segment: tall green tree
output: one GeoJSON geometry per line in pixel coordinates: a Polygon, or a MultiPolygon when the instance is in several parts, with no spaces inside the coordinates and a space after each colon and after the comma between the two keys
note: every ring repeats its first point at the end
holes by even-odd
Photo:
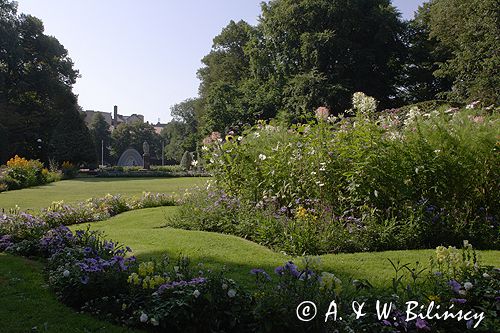
{"type": "Polygon", "coordinates": [[[97,160],[95,153],[95,148],[88,129],[83,121],[83,117],[78,110],[74,109],[73,112],[68,112],[64,113],[59,122],[55,127],[49,145],[50,157],[61,163],[65,161],[71,162],[77,165],[86,165],[90,167],[95,167],[97,160]]]}
{"type": "Polygon", "coordinates": [[[255,33],[255,28],[243,21],[236,22],[231,21],[214,40],[211,52],[201,60],[204,65],[198,72],[198,76],[201,82],[199,91],[200,97],[199,103],[201,111],[198,116],[202,132],[206,134],[212,131],[224,131],[239,121],[248,116],[249,111],[242,101],[245,95],[243,90],[244,82],[250,78],[250,58],[246,50],[255,33]]]}
{"type": "Polygon", "coordinates": [[[452,50],[452,56],[446,61],[439,64],[439,69],[435,72],[438,77],[447,78],[453,80],[453,88],[448,92],[451,98],[461,101],[468,101],[479,99],[486,103],[500,104],[500,48],[498,39],[500,35],[500,5],[498,0],[432,0],[430,4],[430,37],[437,39],[444,46],[452,50]]]}
{"type": "Polygon", "coordinates": [[[407,49],[407,56],[401,83],[400,98],[406,103],[415,103],[423,101],[435,99],[441,97],[442,93],[451,89],[453,81],[449,78],[445,77],[436,77],[435,73],[439,68],[441,64],[449,60],[452,55],[452,50],[430,35],[430,15],[431,3],[426,3],[418,8],[414,18],[407,23],[405,38],[407,49]]]}
{"type": "MultiPolygon", "coordinates": [[[[82,120],[74,114],[78,112],[77,98],[72,91],[72,87],[78,76],[78,71],[73,68],[73,63],[63,45],[54,37],[45,35],[43,23],[35,17],[17,13],[17,6],[15,2],[7,0],[0,0],[0,123],[6,128],[8,140],[7,152],[2,155],[9,157],[16,154],[29,158],[39,158],[47,162],[50,153],[54,153],[49,144],[54,135],[55,130],[63,118],[71,119],[75,122],[82,122],[77,126],[71,127],[84,132],[74,132],[76,138],[85,134],[82,120]]],[[[79,150],[80,146],[73,146],[74,150],[79,150]]],[[[55,154],[63,156],[64,152],[55,154]]]]}
{"type": "Polygon", "coordinates": [[[288,122],[310,116],[318,106],[327,106],[340,113],[349,107],[352,94],[357,91],[362,91],[378,99],[382,108],[397,105],[398,90],[405,52],[404,37],[404,26],[398,13],[389,0],[275,0],[262,4],[262,12],[259,24],[254,28],[243,22],[230,22],[214,40],[212,51],[202,60],[205,66],[197,72],[201,81],[200,95],[203,118],[201,126],[204,135],[211,131],[225,132],[253,123],[257,120],[275,117],[279,112],[288,122]]]}
{"type": "Polygon", "coordinates": [[[166,160],[168,164],[179,164],[183,155],[184,151],[195,151],[196,147],[196,142],[192,142],[192,140],[186,140],[186,137],[193,134],[188,132],[188,127],[184,122],[173,120],[166,125],[161,132],[161,137],[164,144],[164,155],[166,160]]]}
{"type": "Polygon", "coordinates": [[[89,129],[93,142],[95,148],[95,152],[96,158],[99,162],[99,163],[103,163],[102,158],[104,158],[104,164],[111,163],[110,157],[111,137],[111,133],[109,128],[109,124],[105,120],[104,116],[100,113],[96,113],[93,118],[91,123],[89,129]]]}
{"type": "MultiPolygon", "coordinates": [[[[336,111],[342,111],[349,106],[352,93],[362,91],[378,99],[382,107],[394,105],[397,86],[397,78],[401,69],[404,50],[402,35],[404,28],[398,13],[389,0],[277,0],[262,4],[262,13],[259,27],[264,37],[262,52],[273,70],[266,70],[282,90],[283,102],[282,107],[290,107],[286,101],[298,102],[305,107],[325,105],[336,111]],[[314,85],[307,90],[309,84],[314,85]]],[[[301,112],[313,112],[310,108],[301,112]]]]}

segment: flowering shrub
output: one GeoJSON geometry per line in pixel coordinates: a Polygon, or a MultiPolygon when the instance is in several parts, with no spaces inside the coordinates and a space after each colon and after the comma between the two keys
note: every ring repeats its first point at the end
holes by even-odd
{"type": "Polygon", "coordinates": [[[68,161],[66,161],[62,163],[61,168],[62,173],[64,178],[67,179],[71,179],[76,177],[79,171],[78,167],[72,163],[68,161]]]}
{"type": "Polygon", "coordinates": [[[7,167],[1,180],[0,181],[6,189],[12,190],[44,184],[59,180],[60,178],[59,174],[52,172],[45,168],[41,162],[37,160],[28,160],[17,155],[8,161],[7,162],[7,167]]]}
{"type": "Polygon", "coordinates": [[[197,229],[233,233],[293,254],[316,254],[339,251],[358,251],[433,247],[442,244],[456,245],[466,237],[482,248],[499,248],[500,240],[498,232],[500,213],[498,134],[499,114],[490,110],[474,109],[441,109],[424,113],[415,107],[403,112],[391,110],[375,114],[376,100],[357,92],[353,98],[353,109],[348,112],[348,116],[327,116],[329,110],[319,109],[316,120],[286,128],[276,123],[261,123],[230,140],[223,140],[221,134],[205,139],[203,148],[208,170],[215,176],[211,189],[187,200],[188,205],[171,224],[197,229]],[[210,206],[219,201],[218,195],[222,200],[238,201],[238,207],[218,205],[210,206]],[[297,212],[308,208],[312,214],[301,217],[297,212]],[[312,203],[311,207],[303,206],[306,201],[312,203]]]}

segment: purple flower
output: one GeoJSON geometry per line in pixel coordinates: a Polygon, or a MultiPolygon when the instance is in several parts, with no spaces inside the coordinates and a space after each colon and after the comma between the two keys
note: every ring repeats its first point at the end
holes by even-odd
{"type": "Polygon", "coordinates": [[[104,249],[110,251],[112,251],[113,250],[115,246],[113,242],[111,242],[105,241],[104,244],[104,249]]]}
{"type": "Polygon", "coordinates": [[[85,285],[88,284],[89,280],[89,277],[86,275],[85,275],[80,278],[80,282],[85,285]]]}
{"type": "Polygon", "coordinates": [[[419,330],[421,330],[430,331],[430,327],[429,327],[427,322],[426,321],[419,318],[417,318],[415,325],[419,330]]]}
{"type": "Polygon", "coordinates": [[[201,277],[196,277],[198,278],[194,278],[189,281],[183,281],[185,280],[179,281],[175,281],[168,283],[166,283],[160,286],[157,291],[160,294],[164,292],[169,289],[172,289],[180,287],[188,286],[192,286],[205,283],[207,281],[206,279],[201,277]]]}
{"type": "Polygon", "coordinates": [[[452,280],[449,281],[448,284],[452,289],[455,293],[459,293],[460,289],[461,289],[461,285],[457,281],[452,279],[452,280]]]}
{"type": "Polygon", "coordinates": [[[296,265],[292,262],[290,261],[285,264],[284,269],[289,271],[294,277],[299,278],[301,274],[298,270],[296,265]]]}
{"type": "Polygon", "coordinates": [[[382,323],[384,326],[392,326],[391,322],[390,322],[387,320],[383,320],[382,323]]]}
{"type": "Polygon", "coordinates": [[[261,275],[264,276],[265,279],[270,280],[271,280],[271,278],[267,272],[266,272],[262,269],[253,269],[249,272],[252,274],[257,276],[261,275]]]}
{"type": "Polygon", "coordinates": [[[450,302],[458,304],[463,304],[467,302],[467,300],[466,299],[462,299],[452,298],[451,297],[450,302]]]}

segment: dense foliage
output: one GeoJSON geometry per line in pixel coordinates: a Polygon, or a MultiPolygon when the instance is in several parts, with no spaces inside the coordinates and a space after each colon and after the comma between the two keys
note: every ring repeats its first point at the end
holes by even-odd
{"type": "Polygon", "coordinates": [[[397,110],[375,114],[376,100],[358,92],[353,99],[355,116],[329,116],[326,108],[318,108],[316,120],[290,127],[263,123],[251,128],[242,136],[223,139],[216,133],[204,140],[208,171],[213,173],[215,180],[211,187],[193,196],[173,222],[177,226],[236,234],[293,254],[416,248],[424,248],[445,244],[455,245],[465,238],[472,240],[480,247],[498,248],[500,244],[498,235],[500,204],[498,189],[500,176],[498,146],[499,115],[497,111],[478,109],[442,109],[424,113],[415,107],[406,112],[397,110]]]}
{"type": "Polygon", "coordinates": [[[444,47],[451,51],[451,56],[445,61],[439,64],[439,68],[435,76],[451,79],[454,88],[448,91],[452,99],[470,101],[476,99],[480,99],[487,105],[500,103],[500,49],[498,45],[498,37],[500,33],[500,14],[498,1],[494,0],[431,0],[428,14],[429,18],[430,37],[434,38],[444,47]]]}
{"type": "Polygon", "coordinates": [[[43,23],[36,17],[17,13],[17,6],[15,2],[7,0],[0,0],[0,159],[1,164],[16,154],[21,156],[46,162],[51,158],[56,158],[61,164],[65,159],[78,164],[94,161],[93,147],[87,130],[80,116],[76,98],[71,89],[78,76],[78,71],[73,68],[73,63],[66,50],[55,37],[45,35],[43,23]]]}

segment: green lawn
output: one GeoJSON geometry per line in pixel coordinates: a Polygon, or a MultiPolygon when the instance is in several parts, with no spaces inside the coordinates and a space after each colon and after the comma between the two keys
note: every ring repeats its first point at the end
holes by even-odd
{"type": "MultiPolygon", "coordinates": [[[[227,268],[230,276],[248,286],[252,285],[253,279],[249,272],[252,268],[263,268],[270,272],[277,266],[292,258],[272,251],[267,248],[234,236],[206,232],[181,230],[170,228],[161,228],[165,223],[165,216],[175,213],[176,207],[161,207],[129,212],[114,217],[108,221],[91,223],[92,229],[102,231],[110,238],[130,246],[141,260],[146,260],[152,257],[158,258],[166,254],[174,257],[180,254],[188,255],[194,262],[202,262],[209,267],[219,269],[223,266],[227,268]]],[[[400,260],[405,263],[414,263],[418,261],[426,264],[435,251],[432,250],[414,250],[410,251],[392,251],[373,253],[335,254],[321,256],[321,267],[345,278],[367,279],[377,287],[381,287],[388,284],[393,276],[393,270],[387,259],[395,261],[400,260]]],[[[485,263],[500,267],[500,251],[482,251],[481,255],[485,263]]],[[[86,226],[72,226],[73,230],[86,226]]],[[[301,262],[296,257],[295,262],[301,262]]]]}
{"type": "Polygon", "coordinates": [[[33,332],[74,333],[85,333],[94,332],[111,333],[140,332],[112,325],[107,322],[98,320],[88,315],[78,313],[58,302],[45,283],[42,271],[43,267],[41,263],[13,256],[0,253],[0,332],[17,333],[33,332]]]}
{"type": "MultiPolygon", "coordinates": [[[[226,268],[229,276],[248,287],[253,286],[253,279],[249,272],[253,268],[263,268],[270,272],[277,266],[290,259],[299,260],[270,250],[264,247],[237,237],[206,232],[190,231],[162,227],[166,221],[166,216],[175,213],[176,207],[162,207],[128,212],[117,216],[107,221],[92,223],[91,228],[105,232],[111,239],[130,245],[141,260],[167,255],[174,257],[180,254],[187,255],[195,262],[204,262],[207,267],[217,269],[226,268]]],[[[125,332],[126,330],[75,312],[59,303],[45,285],[42,273],[42,263],[0,253],[0,332],[125,332]]],[[[130,195],[140,195],[143,191],[160,192],[178,192],[203,182],[207,179],[193,178],[165,178],[157,179],[141,178],[139,179],[80,179],[60,182],[41,187],[3,193],[0,193],[0,208],[11,208],[17,204],[22,208],[36,209],[48,206],[52,201],[61,200],[72,202],[84,200],[90,197],[99,197],[108,193],[130,195]]],[[[388,252],[327,255],[321,256],[321,268],[335,273],[344,278],[351,277],[359,279],[367,279],[379,288],[387,284],[394,274],[387,258],[412,263],[419,261],[426,264],[434,250],[392,251],[388,252]]],[[[482,251],[483,263],[500,267],[500,251],[482,251]]],[[[84,225],[72,226],[73,230],[87,227],[84,225]]]]}
{"type": "Polygon", "coordinates": [[[26,189],[4,192],[0,193],[0,209],[9,209],[18,205],[22,210],[44,208],[50,205],[54,201],[64,200],[67,204],[85,200],[92,197],[101,197],[107,194],[138,195],[145,191],[150,192],[158,192],[169,193],[173,192],[180,193],[185,189],[204,183],[209,178],[199,178],[192,177],[188,178],[84,178],[57,182],[42,186],[34,187],[26,189]]]}

